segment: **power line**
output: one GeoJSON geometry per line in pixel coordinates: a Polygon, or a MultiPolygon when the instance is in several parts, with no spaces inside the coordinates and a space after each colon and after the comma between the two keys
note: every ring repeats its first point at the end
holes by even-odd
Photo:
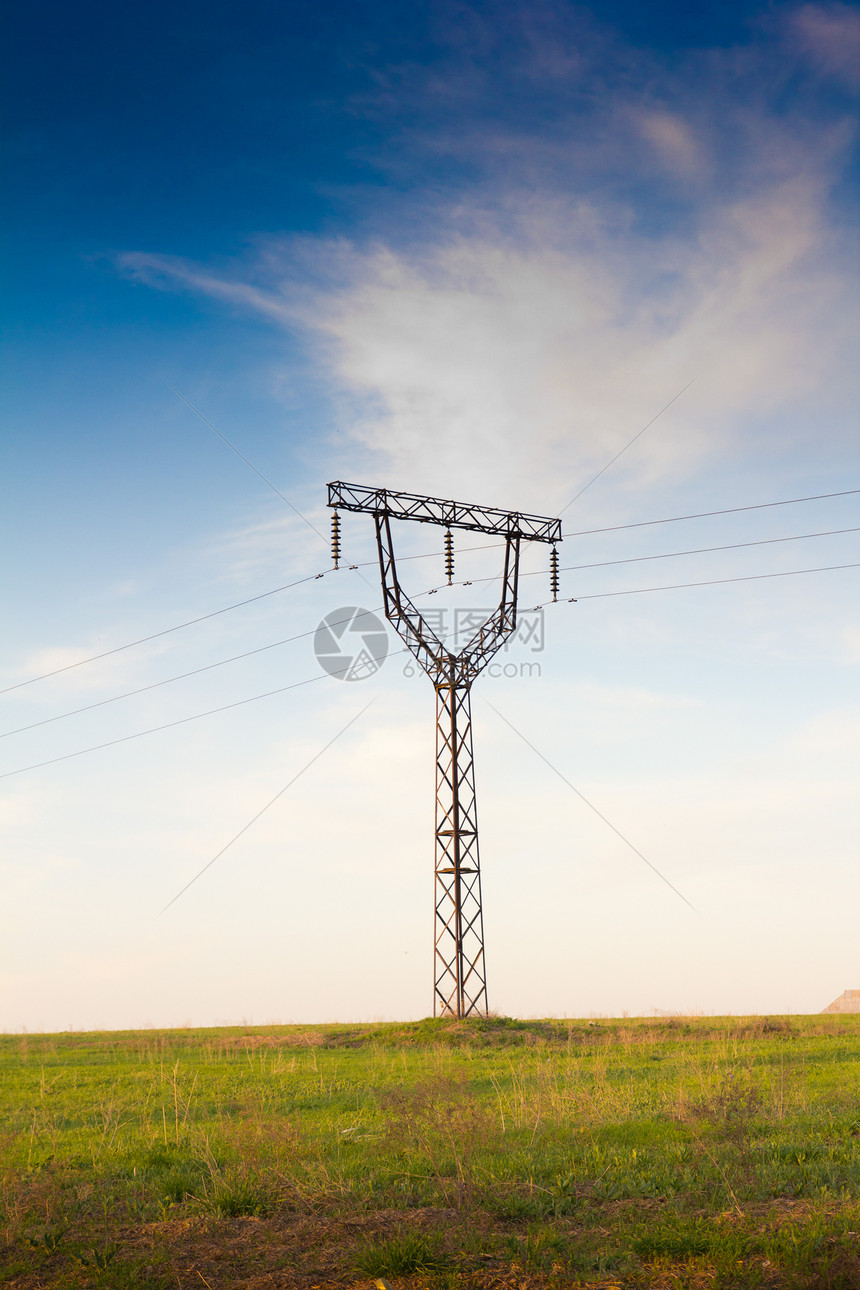
{"type": "Polygon", "coordinates": [[[234,453],[325,543],[327,540],[311,521],[306,518],[298,509],[234,444],[180,391],[168,380],[164,378],[166,384],[234,453]]]}
{"type": "MultiPolygon", "coordinates": [[[[317,675],[279,688],[198,713],[154,727],[40,762],[0,774],[0,779],[10,778],[19,774],[75,758],[79,756],[111,747],[154,733],[177,727],[195,720],[237,708],[256,701],[283,693],[348,671],[352,664],[348,663],[344,668],[328,672],[321,672],[317,675]]],[[[407,651],[397,650],[387,657],[394,657],[407,651]]]]}
{"type": "Polygon", "coordinates": [[[275,804],[300,777],[317,761],[321,758],[324,754],[354,723],[358,721],[375,701],[375,697],[367,704],[295,774],[281,790],[239,830],[221,850],[207,862],[191,880],[185,884],[161,910],[159,916],[176,903],[185,892],[245,833],[253,826],[271,806],[275,804]]]}
{"type": "Polygon", "coordinates": [[[851,489],[831,493],[788,499],[765,503],[729,508],[707,512],[676,516],[659,519],[571,532],[563,535],[565,538],[620,531],[628,529],[689,520],[712,517],[774,507],[854,495],[860,493],[860,489],[851,489]]]}
{"type": "MultiPolygon", "coordinates": [[[[562,598],[556,603],[575,603],[590,599],[611,597],[665,590],[701,587],[797,575],[855,568],[860,568],[860,562],[775,572],[756,575],[739,576],[678,584],[669,584],[650,587],[624,589],[610,592],[581,594],[575,597],[562,598]]],[[[531,610],[521,610],[521,612],[532,612],[538,609],[542,609],[556,602],[551,601],[532,606],[531,610]]],[[[473,581],[490,581],[490,579],[474,579],[473,581]]],[[[520,576],[536,576],[530,574],[520,576]]],[[[427,592],[418,594],[433,594],[427,592]]]]}
{"type": "MultiPolygon", "coordinates": [[[[116,745],[150,734],[155,733],[288,691],[324,679],[325,674],[317,676],[168,723],[58,757],[0,774],[2,779],[116,745]]],[[[672,584],[641,588],[632,588],[602,593],[590,593],[568,598],[567,603],[599,598],[605,598],[659,591],[717,585],[856,568],[860,567],[860,562],[846,564],[717,579],[681,584],[672,584]]],[[[400,650],[393,653],[392,657],[408,651],[400,650]]],[[[533,608],[538,609],[547,607],[542,603],[533,608]]]]}
{"type": "MultiPolygon", "coordinates": [[[[294,505],[231,441],[192,404],[190,400],[165,378],[165,382],[218,437],[303,521],[326,545],[329,541],[312,522],[304,515],[294,505]]],[[[359,572],[360,579],[367,584],[367,579],[359,572]]],[[[352,566],[356,571],[359,566],[352,566]]]]}
{"type": "MultiPolygon", "coordinates": [[[[621,531],[628,529],[723,515],[845,496],[860,494],[860,488],[838,492],[724,509],[710,512],[676,516],[615,526],[570,532],[562,536],[566,538],[621,531]]],[[[458,553],[464,553],[501,548],[500,542],[458,548],[458,553]]],[[[410,560],[435,558],[438,552],[425,553],[398,557],[398,564],[410,560]]],[[[358,567],[369,567],[377,562],[369,560],[358,567]]],[[[835,532],[845,532],[853,530],[838,530],[835,532]]],[[[716,550],[721,548],[709,548],[706,550],[716,550]]],[[[580,567],[600,567],[596,565],[580,567]]]]}
{"type": "MultiPolygon", "coordinates": [[[[268,644],[132,690],[11,730],[0,733],[0,738],[10,737],[72,716],[79,715],[127,698],[135,696],[183,679],[187,679],[203,673],[313,635],[317,629],[312,629],[268,644]]],[[[571,566],[563,566],[562,571],[580,571],[697,554],[718,552],[849,533],[860,531],[860,526],[844,529],[824,531],[705,548],[701,548],[571,566]]],[[[599,593],[595,596],[587,595],[577,596],[576,600],[627,594],[635,594],[663,588],[643,588],[615,592],[599,593]]],[[[675,589],[746,580],[741,577],[668,586],[664,589],[675,589]]],[[[473,578],[471,582],[493,582],[497,578],[473,578]]],[[[519,576],[542,576],[541,571],[530,571],[519,576]]],[[[825,566],[829,569],[849,568],[853,565],[825,566]]],[[[786,575],[780,574],[752,575],[755,578],[786,575]]],[[[435,593],[435,588],[419,594],[427,595],[435,593]]],[[[382,607],[378,606],[369,612],[378,613],[382,607]]],[[[275,593],[262,593],[263,597],[275,593]]],[[[790,572],[802,573],[806,571],[799,570],[790,572]]],[[[463,582],[452,585],[463,586],[463,582]]]]}
{"type": "MultiPolygon", "coordinates": [[[[308,631],[239,654],[138,688],[128,692],[110,697],[61,714],[50,717],[10,731],[0,732],[0,739],[20,733],[69,717],[82,714],[118,701],[144,693],[176,681],[189,678],[228,664],[313,635],[319,629],[313,628],[308,631]]],[[[335,626],[352,619],[345,619],[328,625],[335,626]]]]}
{"type": "Polygon", "coordinates": [[[686,583],[627,589],[609,592],[584,594],[570,599],[576,602],[589,599],[604,598],[674,589],[681,589],[741,582],[855,568],[860,568],[860,562],[854,563],[805,569],[800,569],[703,581],[686,583]]]}
{"type": "Polygon", "coordinates": [[[200,718],[226,711],[258,700],[276,695],[324,679],[326,674],[321,672],[319,675],[261,694],[154,727],[67,754],[1,774],[0,779],[8,778],[13,776],[117,745],[154,733],[179,726],[200,718]]]}
{"type": "MultiPolygon", "coordinates": [[[[731,544],[635,557],[589,563],[571,566],[562,566],[560,571],[577,571],[608,567],[704,553],[712,553],[814,538],[860,532],[860,526],[842,529],[825,531],[731,544]]],[[[521,573],[519,578],[545,576],[545,571],[538,570],[521,573]]],[[[469,583],[483,583],[495,581],[497,576],[474,578],[469,583]]],[[[467,585],[461,582],[453,584],[458,586],[467,585]]]]}
{"type": "Polygon", "coordinates": [[[613,825],[603,813],[591,803],[541,751],[488,700],[484,698],[485,702],[505,724],[509,726],[519,737],[601,820],[694,912],[699,913],[688,899],[671,882],[632,842],[613,825]]]}
{"type": "MultiPolygon", "coordinates": [[[[859,532],[860,526],[842,529],[825,531],[738,543],[679,551],[571,566],[562,566],[562,571],[574,571],[671,558],[696,554],[720,552],[800,540],[859,532]]],[[[538,576],[533,571],[520,576],[538,576]]]]}
{"type": "MultiPolygon", "coordinates": [[[[755,542],[740,542],[721,547],[696,547],[689,551],[669,551],[662,555],[633,557],[629,560],[602,560],[586,565],[563,565],[563,569],[604,569],[613,564],[632,564],[637,560],[664,560],[671,556],[703,555],[710,551],[733,551],[740,547],[761,547],[773,542],[797,542],[802,538],[826,538],[843,533],[859,533],[859,528],[845,529],[828,529],[815,533],[793,533],[784,538],[760,538],[755,542]]],[[[459,547],[458,555],[464,555],[470,551],[498,551],[503,544],[499,542],[487,542],[478,547],[459,547]]],[[[397,564],[404,564],[404,560],[438,560],[438,551],[424,551],[416,556],[397,556],[397,564]]],[[[618,527],[625,529],[634,529],[651,524],[669,524],[670,520],[643,520],[641,524],[625,524],[618,527]]],[[[586,533],[614,533],[615,529],[584,529],[582,533],[565,533],[566,538],[582,537],[586,533]]],[[[676,515],[673,520],[698,520],[701,516],[689,515],[676,515]]],[[[763,506],[788,506],[789,502],[762,502],[763,506]]],[[[368,560],[357,568],[367,569],[376,564],[376,560],[368,560]]],[[[793,498],[797,502],[817,501],[817,498],[793,498]]],[[[730,515],[731,511],[713,511],[711,515],[730,515]]],[[[471,582],[490,582],[488,578],[472,578],[471,582]]],[[[757,507],[738,507],[742,511],[753,511],[757,507]]],[[[534,575],[520,573],[520,578],[530,578],[534,575]]],[[[842,493],[832,493],[828,497],[842,497],[842,493]]]]}
{"type": "MultiPolygon", "coordinates": [[[[113,655],[274,595],[312,580],[321,578],[335,570],[329,569],[323,572],[307,576],[292,583],[281,586],[165,629],[31,678],[0,690],[0,695],[5,694],[113,655]]],[[[590,535],[695,519],[704,518],[859,494],[860,488],[836,492],[685,515],[568,533],[565,537],[590,535]]],[[[492,549],[500,545],[495,543],[462,548],[464,552],[492,549]]],[[[398,561],[432,558],[436,553],[400,557],[398,561]]],[[[375,561],[368,561],[357,567],[370,567],[375,561]]],[[[602,567],[596,564],[589,566],[571,566],[568,568],[602,567]]],[[[705,548],[700,551],[718,550],[721,548],[705,548]]],[[[488,581],[491,579],[474,579],[471,581],[488,581]]],[[[836,532],[847,532],[852,530],[837,530],[836,532]]],[[[617,562],[602,562],[609,565],[617,562]]],[[[639,557],[643,559],[659,557],[639,557]]],[[[794,539],[775,539],[775,541],[794,539]]]]}
{"type": "Polygon", "coordinates": [[[67,665],[44,674],[39,675],[0,690],[0,695],[5,694],[113,655],[191,626],[200,623],[313,580],[318,580],[334,570],[330,569],[322,573],[309,575],[296,581],[259,594],[171,627],[161,630],[138,639],[67,665]]]}
{"type": "Polygon", "coordinates": [[[640,438],[681,396],[694,382],[698,378],[694,377],[644,426],[593,476],[562,509],[558,515],[562,515],[571,506],[640,438]]]}

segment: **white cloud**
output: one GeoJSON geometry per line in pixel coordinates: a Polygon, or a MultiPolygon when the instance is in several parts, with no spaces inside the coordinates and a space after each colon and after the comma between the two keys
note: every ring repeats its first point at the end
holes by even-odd
{"type": "Polygon", "coordinates": [[[268,316],[279,322],[290,321],[291,315],[287,308],[268,292],[259,290],[248,284],[231,280],[192,266],[178,257],[127,251],[117,257],[117,264],[127,275],[151,286],[162,289],[174,289],[177,283],[187,288],[268,316]]]}
{"type": "Polygon", "coordinates": [[[638,482],[689,472],[727,445],[743,448],[741,424],[784,415],[785,435],[797,434],[798,415],[845,379],[839,374],[850,339],[849,284],[827,223],[825,186],[811,168],[791,178],[701,212],[693,235],[651,238],[615,227],[593,207],[554,201],[549,211],[522,210],[504,230],[487,215],[480,233],[447,231],[416,252],[377,245],[341,258],[347,285],[318,294],[313,304],[289,302],[290,281],[274,281],[264,290],[177,268],[178,281],[248,305],[292,326],[302,323],[322,340],[321,358],[350,397],[348,438],[370,455],[376,478],[391,485],[446,492],[455,476],[467,491],[542,510],[560,508],[580,485],[694,377],[695,387],[615,474],[623,482],[628,465],[638,482]]]}
{"type": "Polygon", "coordinates": [[[634,119],[634,123],[645,140],[652,145],[657,155],[667,168],[683,177],[699,177],[705,160],[701,146],[687,122],[667,112],[646,112],[634,119]]]}
{"type": "Polygon", "coordinates": [[[556,227],[524,217],[515,238],[457,237],[419,257],[377,249],[359,258],[352,287],[319,305],[316,323],[331,342],[337,376],[367,404],[355,435],[374,455],[386,480],[438,492],[453,476],[525,505],[555,508],[694,376],[699,385],[636,452],[638,482],[700,464],[717,447],[737,439],[737,419],[761,419],[815,396],[823,381],[839,379],[831,358],[844,355],[846,287],[840,272],[818,254],[826,232],[819,189],[807,176],[714,211],[695,239],[651,244],[634,236],[578,237],[576,210],[556,211],[556,227]]]}
{"type": "MultiPolygon", "coordinates": [[[[115,648],[115,641],[100,635],[91,638],[90,643],[79,646],[51,646],[37,650],[26,656],[10,675],[9,683],[20,687],[10,697],[17,701],[30,701],[35,694],[42,695],[42,689],[32,691],[26,683],[32,679],[46,677],[51,697],[59,690],[63,692],[87,692],[121,684],[129,669],[129,657],[121,652],[105,658],[97,657],[115,648]],[[99,660],[84,666],[90,658],[99,660]]],[[[145,653],[148,659],[161,648],[158,644],[149,644],[145,653]]],[[[133,661],[136,667],[141,655],[136,654],[133,661]]]]}
{"type": "MultiPolygon", "coordinates": [[[[840,124],[823,125],[814,140],[763,115],[755,120],[744,120],[742,167],[759,176],[724,194],[715,180],[702,181],[683,219],[657,231],[637,225],[637,213],[583,179],[582,190],[563,195],[553,180],[527,198],[516,192],[476,195],[436,215],[420,242],[266,244],[253,263],[222,273],[159,256],[128,255],[123,266],[157,285],[180,285],[245,307],[316,338],[318,363],[340,388],[343,434],[338,446],[343,473],[360,468],[388,485],[446,493],[455,477],[462,491],[545,512],[565,506],[574,492],[694,377],[696,384],[612,472],[616,488],[684,477],[727,451],[743,457],[751,431],[758,445],[816,447],[818,454],[842,445],[852,399],[849,360],[854,341],[854,285],[845,270],[851,260],[829,208],[829,187],[839,172],[847,138],[840,124]],[[310,282],[312,264],[327,266],[329,276],[310,282]],[[350,443],[354,464],[343,463],[350,443]]],[[[688,176],[711,173],[691,125],[675,112],[640,110],[636,124],[672,169],[688,176]]]]}

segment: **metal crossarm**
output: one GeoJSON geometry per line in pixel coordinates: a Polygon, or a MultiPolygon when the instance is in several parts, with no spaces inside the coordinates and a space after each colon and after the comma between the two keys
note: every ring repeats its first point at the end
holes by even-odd
{"type": "Polygon", "coordinates": [[[551,543],[561,541],[561,520],[553,519],[391,490],[336,481],[328,484],[328,506],[340,509],[391,516],[395,518],[443,525],[448,527],[551,543]]]}
{"type": "MultiPolygon", "coordinates": [[[[561,521],[339,482],[329,484],[329,507],[369,513],[374,515],[385,615],[432,682],[436,692],[436,800],[435,827],[434,1014],[462,1017],[488,1012],[470,697],[472,683],[516,628],[519,555],[522,541],[561,541],[561,521]],[[391,517],[497,534],[505,538],[501,602],[458,654],[447,649],[399,584],[390,524],[391,517]]],[[[445,550],[453,561],[453,548],[449,542],[445,550]]]]}

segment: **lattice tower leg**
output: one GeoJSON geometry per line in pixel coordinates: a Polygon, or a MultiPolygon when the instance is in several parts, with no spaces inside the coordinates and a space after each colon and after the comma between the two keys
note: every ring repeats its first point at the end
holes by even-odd
{"type": "Polygon", "coordinates": [[[456,661],[452,661],[450,682],[437,685],[437,769],[436,790],[434,1015],[464,1016],[488,1013],[471,719],[469,685],[457,682],[456,661]]]}

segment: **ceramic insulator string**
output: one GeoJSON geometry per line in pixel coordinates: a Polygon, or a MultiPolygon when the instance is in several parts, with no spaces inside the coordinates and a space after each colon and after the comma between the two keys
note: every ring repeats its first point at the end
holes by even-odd
{"type": "Polygon", "coordinates": [[[550,565],[550,586],[553,602],[557,602],[560,584],[559,573],[559,558],[557,550],[554,545],[551,550],[550,565]]]}
{"type": "Polygon", "coordinates": [[[444,540],[445,556],[445,573],[447,580],[449,586],[452,585],[454,573],[454,556],[453,537],[450,529],[446,529],[444,540]]]}

